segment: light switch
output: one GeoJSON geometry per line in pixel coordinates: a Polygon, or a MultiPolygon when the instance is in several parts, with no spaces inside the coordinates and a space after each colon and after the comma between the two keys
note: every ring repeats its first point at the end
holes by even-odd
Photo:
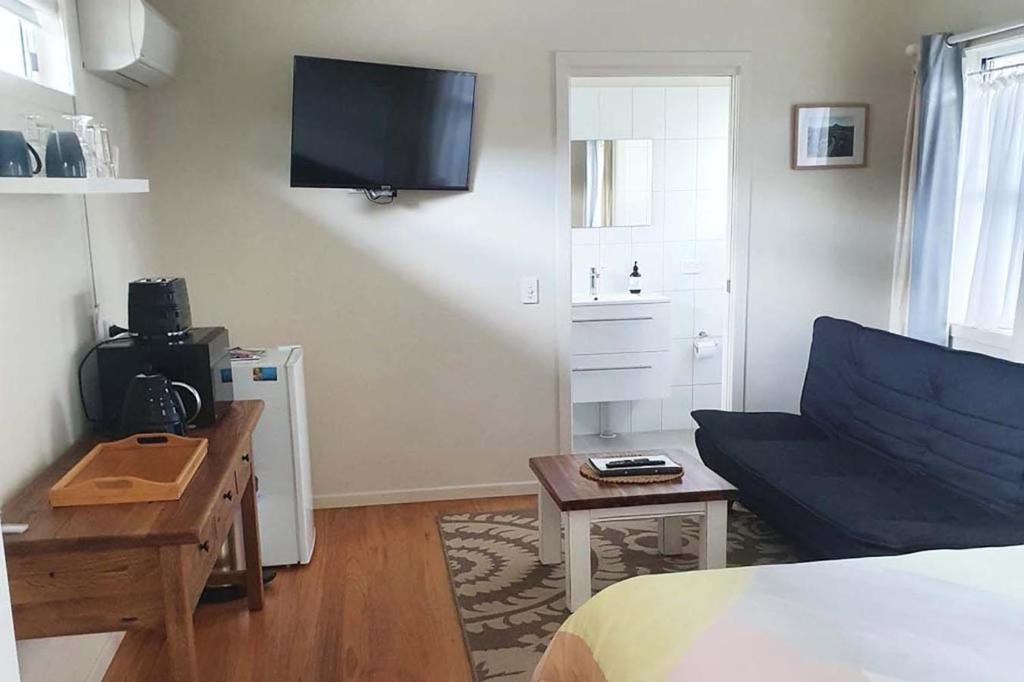
{"type": "Polygon", "coordinates": [[[521,303],[526,304],[535,304],[539,303],[539,281],[537,277],[526,276],[521,279],[520,290],[521,303]]]}

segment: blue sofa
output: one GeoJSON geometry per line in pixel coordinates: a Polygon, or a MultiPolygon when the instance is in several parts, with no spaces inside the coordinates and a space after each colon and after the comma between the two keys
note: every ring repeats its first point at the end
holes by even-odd
{"type": "Polygon", "coordinates": [[[931,549],[1024,544],[1024,366],[977,354],[952,350],[824,316],[816,321],[799,414],[695,411],[697,447],[705,464],[738,487],[743,503],[797,542],[814,558],[836,558],[896,554],[931,549]]]}

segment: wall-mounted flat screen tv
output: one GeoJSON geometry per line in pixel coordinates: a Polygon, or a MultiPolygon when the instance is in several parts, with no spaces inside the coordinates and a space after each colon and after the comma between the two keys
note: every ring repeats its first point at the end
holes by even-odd
{"type": "Polygon", "coordinates": [[[299,56],[294,57],[292,122],[291,187],[415,190],[468,190],[476,77],[474,73],[299,56]]]}

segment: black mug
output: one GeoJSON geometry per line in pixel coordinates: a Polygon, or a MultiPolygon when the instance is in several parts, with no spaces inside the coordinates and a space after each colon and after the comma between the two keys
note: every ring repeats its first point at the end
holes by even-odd
{"type": "Polygon", "coordinates": [[[21,131],[5,130],[0,130],[0,177],[30,177],[39,173],[42,168],[42,162],[36,150],[29,145],[21,131]]]}
{"type": "Polygon", "coordinates": [[[45,154],[47,176],[51,177],[74,178],[85,178],[87,174],[86,169],[86,162],[79,138],[75,132],[61,131],[50,132],[45,154]]]}

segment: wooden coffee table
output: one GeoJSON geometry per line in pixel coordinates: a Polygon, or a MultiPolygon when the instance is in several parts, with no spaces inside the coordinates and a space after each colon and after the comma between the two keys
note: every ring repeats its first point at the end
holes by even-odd
{"type": "Polygon", "coordinates": [[[700,524],[699,568],[723,568],[726,564],[728,502],[737,499],[737,489],[710,470],[695,456],[681,450],[669,450],[671,457],[684,467],[684,478],[670,483],[640,484],[600,483],[583,477],[579,472],[580,465],[587,461],[587,456],[565,455],[530,458],[529,464],[540,485],[538,500],[540,531],[540,559],[542,564],[558,564],[562,553],[561,529],[564,524],[566,539],[566,599],[569,610],[574,611],[591,596],[590,528],[591,522],[645,518],[659,519],[659,549],[664,555],[682,554],[682,521],[684,517],[699,517],[700,524]]]}

